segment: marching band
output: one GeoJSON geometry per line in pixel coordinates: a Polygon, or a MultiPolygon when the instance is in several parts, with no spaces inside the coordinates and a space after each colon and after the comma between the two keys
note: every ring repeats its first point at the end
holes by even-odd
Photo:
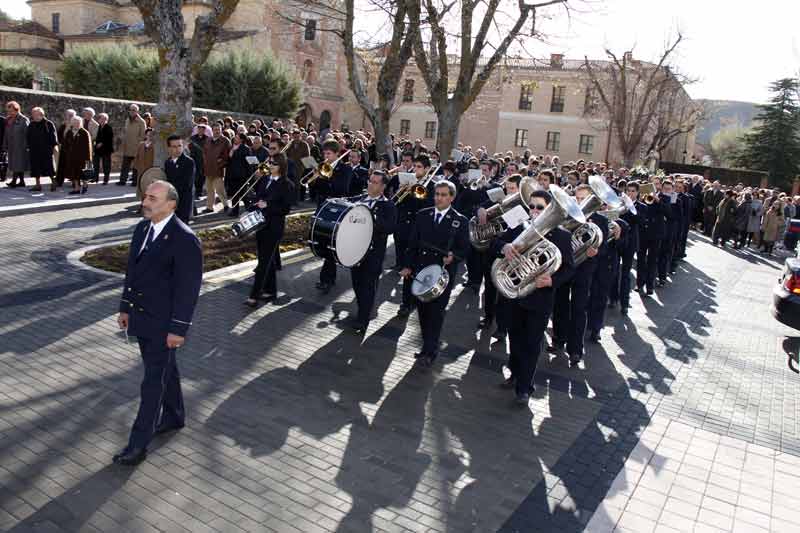
{"type": "MultiPolygon", "coordinates": [[[[688,192],[692,183],[644,174],[639,181],[601,165],[590,168],[555,167],[527,168],[507,159],[453,160],[434,165],[426,153],[402,152],[398,167],[384,170],[376,166],[368,171],[360,163],[360,152],[341,149],[337,141],[326,141],[322,147],[323,161],[299,180],[317,198],[317,208],[311,220],[308,242],[313,253],[323,261],[317,288],[326,294],[336,282],[337,266],[349,267],[358,310],[351,327],[355,333],[364,335],[374,312],[377,288],[383,273],[389,235],[394,238],[395,270],[402,280],[402,297],[397,316],[406,317],[416,308],[423,342],[415,356],[420,367],[432,367],[438,354],[443,323],[461,262],[467,266],[463,284],[481,296],[483,315],[477,324],[482,330],[494,327],[493,338],[509,346],[508,372],[500,385],[513,391],[516,405],[526,405],[532,392],[538,359],[543,350],[565,357],[571,366],[582,364],[586,340],[599,343],[607,310],[617,308],[622,315],[628,315],[634,257],[636,289],[644,299],[666,284],[684,257],[694,199],[688,192]],[[546,332],[552,322],[548,345],[546,332]]],[[[247,306],[273,298],[277,292],[275,272],[279,262],[278,244],[296,193],[288,176],[286,155],[272,152],[246,183],[256,194],[250,198],[251,211],[233,226],[238,235],[257,233],[258,266],[247,306]]]]}

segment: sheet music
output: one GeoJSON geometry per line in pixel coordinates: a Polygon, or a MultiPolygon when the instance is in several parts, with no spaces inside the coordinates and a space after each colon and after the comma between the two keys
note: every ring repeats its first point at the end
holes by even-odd
{"type": "Polygon", "coordinates": [[[494,188],[487,190],[487,194],[490,201],[497,203],[504,199],[506,195],[502,187],[494,187],[494,188]]]}
{"type": "Polygon", "coordinates": [[[457,162],[460,161],[463,157],[463,152],[456,149],[451,150],[451,159],[452,159],[457,162]]]}
{"type": "Polygon", "coordinates": [[[260,162],[256,156],[246,156],[246,158],[245,158],[248,163],[252,165],[258,165],[260,162]]]}
{"type": "Polygon", "coordinates": [[[518,205],[502,215],[502,219],[505,221],[509,229],[513,229],[528,220],[529,220],[530,216],[527,210],[520,205],[518,205]]]}
{"type": "Polygon", "coordinates": [[[315,169],[317,168],[317,164],[316,160],[312,157],[310,156],[306,156],[308,157],[304,157],[300,160],[302,164],[305,169],[315,169]]]}
{"type": "Polygon", "coordinates": [[[470,181],[476,180],[480,178],[482,174],[480,169],[468,169],[468,170],[467,174],[470,181]]]}
{"type": "Polygon", "coordinates": [[[398,179],[401,186],[413,184],[417,182],[416,174],[412,172],[398,172],[398,179]]]}

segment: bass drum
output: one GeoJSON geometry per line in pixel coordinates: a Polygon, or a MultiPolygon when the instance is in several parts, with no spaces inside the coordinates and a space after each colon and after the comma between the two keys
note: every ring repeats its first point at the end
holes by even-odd
{"type": "Polygon", "coordinates": [[[432,264],[420,270],[413,279],[411,287],[411,293],[422,302],[426,303],[435,300],[445,292],[449,283],[449,273],[444,267],[438,264],[432,264]]]}
{"type": "Polygon", "coordinates": [[[351,203],[343,199],[330,199],[323,204],[312,219],[309,238],[309,244],[314,255],[321,258],[330,258],[345,267],[353,267],[362,261],[370,248],[373,232],[373,219],[370,210],[364,205],[351,203]]]}
{"type": "Polygon", "coordinates": [[[140,200],[144,198],[144,194],[151,183],[161,180],[166,180],[166,176],[164,170],[160,167],[150,167],[142,173],[142,175],[138,177],[137,188],[137,198],[140,200]]]}

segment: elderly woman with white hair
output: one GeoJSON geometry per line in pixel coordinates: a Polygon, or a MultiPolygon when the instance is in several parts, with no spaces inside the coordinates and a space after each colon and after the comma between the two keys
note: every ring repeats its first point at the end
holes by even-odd
{"type": "Polygon", "coordinates": [[[54,149],[58,144],[56,129],[52,121],[46,118],[44,110],[40,107],[34,107],[31,111],[31,119],[27,131],[27,141],[30,158],[30,174],[35,180],[35,186],[30,189],[33,193],[42,191],[40,180],[42,176],[48,176],[53,183],[55,172],[53,161],[54,149]]]}
{"type": "Polygon", "coordinates": [[[109,116],[105,113],[101,113],[97,115],[98,125],[97,133],[94,139],[94,156],[93,160],[94,174],[93,181],[98,183],[102,165],[104,177],[102,185],[108,185],[111,169],[111,157],[114,150],[114,135],[113,130],[109,122],[109,116]]]}
{"type": "Polygon", "coordinates": [[[85,194],[88,189],[87,184],[81,181],[84,179],[83,172],[87,164],[91,162],[92,158],[92,145],[89,133],[86,129],[82,127],[83,122],[80,117],[75,116],[71,119],[69,129],[65,132],[62,147],[63,155],[62,159],[63,163],[63,174],[65,178],[71,180],[73,188],[68,194],[85,194]]]}

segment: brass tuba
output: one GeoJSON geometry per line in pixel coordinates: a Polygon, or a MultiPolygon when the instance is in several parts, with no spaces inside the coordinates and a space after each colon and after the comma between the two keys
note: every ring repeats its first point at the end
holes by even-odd
{"type": "Polygon", "coordinates": [[[622,202],[612,188],[600,176],[590,176],[589,183],[593,193],[580,204],[581,209],[587,220],[580,224],[573,221],[564,224],[564,228],[572,233],[572,243],[574,262],[577,267],[588,258],[587,252],[591,248],[599,248],[603,241],[603,234],[599,227],[588,220],[590,215],[600,210],[605,203],[610,209],[616,209],[622,202]]]}
{"type": "Polygon", "coordinates": [[[522,298],[534,291],[536,278],[543,274],[551,274],[557,271],[561,264],[561,254],[557,246],[545,238],[546,234],[566,221],[575,223],[579,225],[585,222],[585,218],[576,201],[556,185],[551,185],[549,191],[554,199],[536,218],[531,225],[516,237],[512,243],[520,252],[520,256],[512,261],[503,258],[494,260],[491,271],[492,279],[500,294],[509,299],[522,298]]]}
{"type": "Polygon", "coordinates": [[[506,225],[502,218],[503,214],[518,206],[522,206],[528,212],[532,193],[540,187],[534,178],[526,177],[520,181],[518,192],[506,197],[501,201],[490,207],[486,211],[487,223],[480,224],[477,216],[473,216],[469,222],[469,236],[472,246],[479,251],[485,251],[489,246],[492,240],[506,229],[506,225]]]}

